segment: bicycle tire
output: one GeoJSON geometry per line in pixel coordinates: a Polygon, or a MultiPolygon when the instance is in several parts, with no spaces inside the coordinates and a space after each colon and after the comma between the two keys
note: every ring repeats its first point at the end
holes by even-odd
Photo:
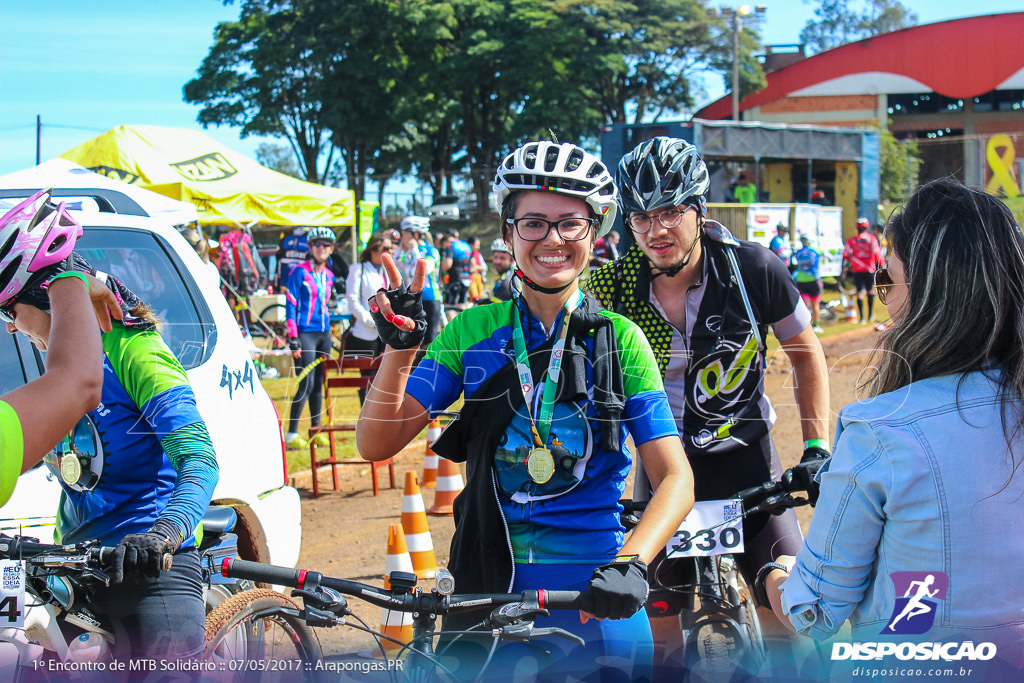
{"type": "Polygon", "coordinates": [[[691,650],[687,659],[689,663],[688,670],[690,683],[727,683],[738,666],[730,653],[734,646],[730,641],[727,625],[712,618],[703,622],[695,629],[696,633],[691,643],[691,650]]]}
{"type": "Polygon", "coordinates": [[[203,659],[217,671],[234,672],[233,681],[244,682],[288,681],[299,680],[315,683],[328,680],[323,666],[323,653],[315,633],[298,617],[281,613],[281,609],[298,609],[297,605],[287,597],[271,589],[254,588],[234,595],[223,602],[207,616],[203,659]]]}
{"type": "Polygon", "coordinates": [[[752,590],[747,584],[741,572],[733,570],[732,580],[736,583],[730,588],[736,592],[736,602],[740,609],[740,625],[746,632],[746,640],[749,645],[749,649],[744,658],[743,665],[749,671],[755,672],[761,669],[766,662],[767,650],[752,590]]]}

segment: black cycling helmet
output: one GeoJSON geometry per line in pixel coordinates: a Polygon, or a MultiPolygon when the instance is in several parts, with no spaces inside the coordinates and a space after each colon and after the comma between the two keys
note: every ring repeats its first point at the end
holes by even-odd
{"type": "Polygon", "coordinates": [[[624,215],[634,212],[648,212],[659,208],[690,204],[694,205],[703,217],[705,210],[705,196],[709,188],[709,174],[707,166],[696,147],[682,139],[659,136],[641,143],[621,159],[616,174],[616,184],[619,189],[619,204],[624,215]]]}

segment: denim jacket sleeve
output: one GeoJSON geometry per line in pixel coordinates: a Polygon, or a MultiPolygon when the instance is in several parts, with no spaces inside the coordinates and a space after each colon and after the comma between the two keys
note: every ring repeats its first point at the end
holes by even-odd
{"type": "Polygon", "coordinates": [[[794,628],[799,632],[820,640],[834,635],[863,599],[872,575],[885,518],[885,507],[892,483],[890,458],[870,423],[853,420],[845,425],[841,414],[834,452],[820,472],[821,492],[804,545],[798,555],[791,574],[782,587],[782,606],[794,628]]]}

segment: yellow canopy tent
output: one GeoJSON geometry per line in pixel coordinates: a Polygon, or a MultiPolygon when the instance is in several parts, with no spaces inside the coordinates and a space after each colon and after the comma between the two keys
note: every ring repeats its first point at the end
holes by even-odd
{"type": "Polygon", "coordinates": [[[249,224],[303,226],[354,226],[356,221],[354,192],[302,181],[269,169],[215,141],[201,132],[187,129],[145,125],[121,125],[68,151],[60,156],[104,175],[151,190],[172,198],[194,204],[203,224],[249,224]]]}

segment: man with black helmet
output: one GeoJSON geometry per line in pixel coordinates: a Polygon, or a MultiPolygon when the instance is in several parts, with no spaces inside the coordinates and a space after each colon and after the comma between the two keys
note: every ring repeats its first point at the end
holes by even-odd
{"type": "MultiPolygon", "coordinates": [[[[827,370],[822,349],[810,325],[810,316],[784,264],[765,247],[736,239],[725,226],[706,218],[707,166],[694,146],[680,139],[658,137],[641,143],[621,160],[617,173],[620,208],[637,241],[622,257],[592,272],[584,288],[608,309],[624,315],[640,325],[655,352],[683,444],[693,470],[697,501],[726,499],[741,490],[781,476],[780,460],[769,433],[776,416],[764,391],[765,345],[769,325],[792,363],[805,448],[803,459],[793,472],[798,483],[814,490],[813,476],[829,452],[827,370]]],[[[801,534],[793,511],[780,516],[760,515],[744,520],[745,550],[739,563],[749,584],[759,568],[779,555],[800,548],[801,534]]]]}

